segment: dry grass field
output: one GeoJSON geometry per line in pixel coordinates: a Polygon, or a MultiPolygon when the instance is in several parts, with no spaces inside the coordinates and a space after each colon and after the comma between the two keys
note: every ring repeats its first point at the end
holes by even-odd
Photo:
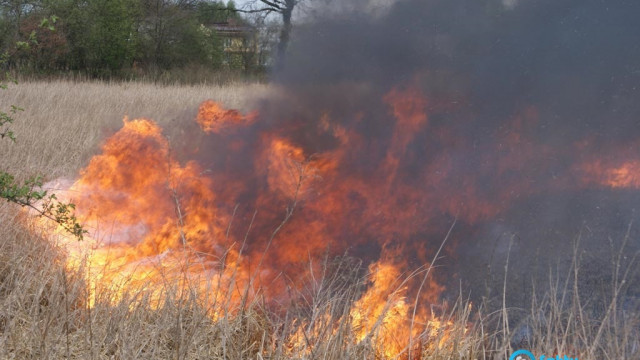
{"type": "MultiPolygon", "coordinates": [[[[238,310],[213,319],[194,295],[167,284],[165,302],[154,307],[144,291],[128,293],[115,304],[107,294],[97,298],[94,306],[89,306],[87,286],[82,273],[65,269],[64,254],[46,239],[38,235],[36,225],[28,221],[15,205],[2,203],[0,207],[0,359],[380,359],[385,357],[375,331],[364,339],[356,339],[349,312],[362,290],[363,279],[354,279],[347,287],[337,283],[337,278],[318,279],[311,287],[317,290],[308,304],[293,304],[288,313],[274,313],[257,298],[238,310]]],[[[255,101],[275,91],[267,85],[191,86],[158,86],[136,83],[57,82],[22,82],[0,94],[0,110],[13,104],[24,108],[12,128],[18,138],[16,143],[0,141],[0,168],[22,178],[42,173],[46,180],[74,176],[98,150],[102,140],[120,126],[123,116],[152,118],[164,126],[193,118],[201,101],[213,98],[231,107],[248,110],[255,101]]],[[[536,354],[563,355],[585,359],[640,359],[640,316],[623,305],[620,295],[625,285],[625,267],[618,267],[601,311],[591,311],[590,300],[576,297],[579,273],[577,264],[570,274],[564,274],[545,287],[532,290],[532,307],[524,309],[493,309],[481,304],[470,304],[464,296],[450,300],[440,321],[449,324],[446,331],[424,336],[414,342],[411,357],[415,359],[508,359],[510,353],[521,346],[536,354]],[[512,314],[523,320],[516,324],[509,320],[512,314]]],[[[404,351],[397,358],[407,358],[410,351],[404,351]]]]}
{"type": "Polygon", "coordinates": [[[150,118],[165,126],[177,120],[193,119],[200,103],[207,99],[216,99],[233,108],[248,109],[251,105],[250,100],[266,95],[270,90],[266,85],[229,85],[224,87],[208,86],[157,86],[146,83],[104,83],[56,81],[21,83],[3,92],[0,98],[0,108],[7,109],[11,104],[25,109],[17,115],[18,120],[12,127],[19,140],[14,145],[4,141],[0,146],[3,155],[2,165],[6,171],[19,174],[37,172],[54,178],[72,174],[79,169],[107,135],[120,127],[124,116],[150,118]]]}

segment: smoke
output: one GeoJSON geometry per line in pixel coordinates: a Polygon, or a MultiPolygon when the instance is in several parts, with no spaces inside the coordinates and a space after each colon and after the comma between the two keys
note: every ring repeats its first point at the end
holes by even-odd
{"type": "Polygon", "coordinates": [[[511,9],[515,7],[518,3],[518,0],[503,0],[502,2],[505,7],[509,9],[511,9]]]}
{"type": "MultiPolygon", "coordinates": [[[[208,134],[204,135],[196,123],[179,130],[190,135],[179,160],[196,160],[216,196],[209,205],[221,219],[234,219],[224,237],[241,244],[250,265],[260,263],[275,280],[282,274],[295,283],[309,261],[317,265],[324,255],[352,255],[368,263],[385,259],[401,273],[430,262],[452,223],[456,222],[443,254],[430,294],[459,279],[471,288],[473,296],[483,296],[493,280],[504,281],[495,269],[502,269],[508,255],[515,261],[510,273],[523,283],[539,272],[545,279],[550,266],[561,272],[568,266],[577,242],[588,256],[584,263],[597,273],[603,271],[611,247],[629,235],[628,252],[640,248],[634,219],[640,198],[640,83],[639,2],[608,4],[596,0],[480,1],[446,0],[401,0],[384,2],[366,1],[325,3],[326,10],[316,5],[304,24],[296,24],[285,69],[274,74],[273,95],[255,105],[256,113],[239,114],[212,104],[209,112],[224,114],[198,120],[208,134]],[[295,203],[295,210],[284,226],[278,226],[295,203]]],[[[200,233],[202,241],[195,247],[209,253],[215,241],[200,233]]],[[[454,293],[459,286],[447,286],[454,293]]]]}
{"type": "MultiPolygon", "coordinates": [[[[587,227],[589,231],[583,240],[594,252],[608,236],[620,239],[635,216],[637,190],[609,188],[585,178],[602,175],[624,162],[640,158],[640,64],[639,2],[603,2],[598,0],[534,1],[489,0],[475,1],[450,0],[386,1],[382,12],[352,11],[346,16],[331,15],[297,27],[285,70],[273,75],[285,90],[285,97],[262,104],[261,113],[267,125],[311,153],[327,153],[343,146],[336,137],[318,130],[320,120],[328,118],[332,127],[352,130],[364,144],[353,146],[341,169],[365,179],[385,178],[385,159],[394,149],[394,118],[388,102],[382,100],[393,88],[416,89],[427,99],[428,125],[414,129],[400,154],[394,186],[416,193],[410,204],[389,200],[416,213],[414,220],[404,223],[390,214],[379,220],[408,226],[407,235],[394,235],[371,246],[374,252],[389,238],[412,249],[436,248],[454,217],[460,220],[455,236],[457,242],[450,255],[463,261],[481,244],[479,257],[488,262],[493,241],[499,239],[497,260],[503,260],[512,235],[516,235],[513,249],[520,258],[529,259],[531,252],[558,249],[545,258],[551,262],[570,256],[573,238],[587,227]],[[581,171],[585,164],[599,161],[612,163],[601,170],[581,171]]],[[[352,231],[344,237],[376,237],[365,231],[352,231]]],[[[365,2],[363,9],[379,3],[365,2]]],[[[639,174],[626,174],[636,180],[639,174]]],[[[635,236],[631,245],[639,246],[635,236]]]]}
{"type": "Polygon", "coordinates": [[[353,0],[348,2],[332,0],[321,0],[306,3],[302,2],[301,5],[304,9],[301,14],[305,20],[311,20],[319,18],[332,18],[349,17],[355,14],[362,14],[376,18],[386,15],[396,2],[401,0],[353,0]]]}
{"type": "Polygon", "coordinates": [[[610,129],[612,121],[618,130],[634,125],[633,106],[634,89],[640,75],[636,61],[640,51],[634,43],[640,27],[634,17],[640,5],[628,2],[612,5],[596,1],[545,1],[525,2],[509,11],[498,1],[400,1],[381,19],[355,15],[345,19],[318,21],[315,25],[298,28],[286,71],[277,77],[287,84],[333,84],[353,81],[369,83],[384,90],[424,73],[430,94],[444,93],[453,97],[467,99],[467,105],[483,123],[497,123],[495,117],[504,119],[520,106],[538,104],[547,127],[558,125],[564,130],[591,132],[610,129]]]}

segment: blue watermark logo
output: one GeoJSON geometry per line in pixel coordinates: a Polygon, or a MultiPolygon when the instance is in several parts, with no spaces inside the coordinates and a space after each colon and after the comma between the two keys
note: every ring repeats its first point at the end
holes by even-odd
{"type": "Polygon", "coordinates": [[[510,356],[509,360],[579,360],[578,357],[573,358],[571,357],[558,355],[549,357],[545,355],[541,355],[539,358],[533,355],[530,351],[521,349],[516,351],[510,356]]]}

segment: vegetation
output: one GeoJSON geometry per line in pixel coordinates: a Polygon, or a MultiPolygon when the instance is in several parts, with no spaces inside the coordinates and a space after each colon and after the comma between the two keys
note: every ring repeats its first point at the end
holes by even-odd
{"type": "Polygon", "coordinates": [[[258,8],[247,11],[251,13],[266,13],[264,14],[276,13],[280,15],[282,20],[282,27],[280,31],[277,49],[276,62],[275,66],[279,69],[283,68],[285,63],[285,56],[290,39],[293,26],[292,20],[294,9],[304,0],[257,0],[253,2],[258,4],[258,8]]]}
{"type": "Polygon", "coordinates": [[[166,1],[159,0],[4,0],[0,2],[0,52],[7,52],[5,67],[20,74],[36,76],[73,73],[94,78],[127,78],[160,77],[163,73],[188,68],[207,69],[207,73],[232,70],[248,73],[261,72],[266,65],[266,56],[257,52],[268,52],[267,47],[260,45],[260,41],[269,41],[259,37],[255,26],[236,11],[233,1],[226,3],[215,1],[193,0],[166,1]],[[226,25],[235,26],[241,30],[233,34],[218,31],[226,25]],[[243,46],[231,48],[228,40],[230,36],[243,46]],[[21,48],[15,45],[29,41],[33,45],[27,48],[21,48]],[[50,31],[35,31],[46,27],[50,31]]]}
{"type": "MultiPolygon", "coordinates": [[[[128,292],[115,304],[110,301],[111,295],[107,289],[87,289],[82,273],[62,268],[64,258],[55,246],[26,229],[11,224],[6,213],[2,213],[0,229],[4,237],[0,247],[0,358],[43,359],[73,358],[166,359],[201,359],[206,358],[253,359],[366,359],[385,358],[377,352],[379,339],[374,335],[363,341],[356,341],[352,319],[335,314],[349,314],[366,283],[353,263],[327,265],[350,270],[338,277],[328,269],[326,278],[314,279],[303,302],[294,303],[283,313],[274,311],[258,300],[248,301],[241,310],[231,305],[223,311],[224,317],[212,319],[211,308],[202,305],[196,292],[178,290],[175,283],[167,281],[164,289],[167,299],[160,306],[154,305],[149,294],[142,290],[128,292]],[[89,292],[98,290],[100,295],[90,307],[89,292]],[[338,329],[338,331],[322,331],[318,329],[338,329]]],[[[617,291],[624,285],[625,277],[619,277],[617,283],[611,284],[612,292],[599,294],[605,301],[605,311],[598,311],[588,298],[576,296],[578,285],[572,280],[581,273],[577,260],[570,274],[552,274],[546,287],[536,287],[530,308],[501,308],[495,311],[484,304],[472,304],[463,296],[443,308],[442,321],[448,324],[449,331],[423,335],[413,353],[414,359],[506,359],[516,348],[530,349],[534,354],[565,355],[582,359],[637,359],[639,316],[624,309],[624,297],[617,291]],[[510,319],[515,314],[520,320],[515,322],[510,319]]],[[[211,297],[225,291],[211,284],[211,297]]]]}
{"type": "MultiPolygon", "coordinates": [[[[51,220],[56,223],[79,240],[82,240],[86,232],[78,221],[74,214],[75,207],[73,203],[59,202],[54,194],[48,194],[46,190],[42,190],[42,177],[33,175],[22,182],[17,181],[15,176],[0,169],[0,199],[30,209],[38,214],[51,220]]],[[[9,127],[14,121],[14,116],[23,109],[11,104],[9,114],[0,110],[0,139],[7,138],[13,142],[17,141],[15,135],[9,127]]],[[[22,48],[29,49],[30,45],[35,43],[35,29],[30,36],[29,42],[17,43],[22,48]]],[[[6,91],[9,85],[3,78],[0,82],[0,90],[6,91]]],[[[46,27],[50,30],[55,29],[48,23],[49,19],[44,19],[40,27],[46,27]]],[[[7,56],[3,54],[0,58],[0,65],[7,61],[7,56]]],[[[7,74],[6,78],[16,84],[7,74]]]]}

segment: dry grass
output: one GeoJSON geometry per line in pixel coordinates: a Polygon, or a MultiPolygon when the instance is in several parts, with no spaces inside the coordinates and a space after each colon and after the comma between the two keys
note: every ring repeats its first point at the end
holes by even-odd
{"type": "Polygon", "coordinates": [[[0,94],[0,109],[8,109],[11,104],[25,109],[16,117],[20,119],[12,127],[18,139],[16,144],[11,144],[7,141],[0,142],[0,151],[3,155],[2,168],[15,174],[43,173],[53,178],[73,175],[98,148],[98,144],[110,133],[120,127],[124,116],[135,118],[144,117],[153,119],[164,127],[173,123],[193,121],[199,105],[203,100],[214,99],[234,108],[251,109],[251,102],[273,91],[266,85],[230,85],[222,87],[201,85],[189,86],[159,86],[143,83],[111,83],[59,81],[21,83],[0,94]]]}
{"type": "MultiPolygon", "coordinates": [[[[379,358],[375,335],[356,342],[348,313],[363,289],[363,282],[354,264],[330,266],[339,269],[309,283],[303,302],[291,304],[287,312],[271,312],[258,299],[248,302],[243,309],[212,320],[209,309],[200,305],[197,294],[177,291],[167,283],[166,300],[155,310],[145,292],[131,292],[116,304],[111,304],[109,293],[98,298],[94,307],[88,307],[88,290],[80,274],[65,270],[61,253],[23,220],[16,208],[3,203],[0,207],[0,359],[271,359],[310,358],[324,359],[379,358]],[[291,345],[292,334],[298,334],[298,348],[291,345]]],[[[613,270],[611,292],[603,295],[596,308],[593,299],[579,297],[580,255],[577,251],[569,274],[551,274],[546,284],[531,291],[530,309],[489,308],[486,304],[471,304],[463,297],[449,304],[441,320],[452,323],[450,332],[419,339],[420,351],[413,351],[414,359],[506,359],[515,346],[528,348],[535,354],[578,356],[582,359],[640,359],[639,329],[640,321],[636,308],[631,309],[625,302],[626,279],[637,265],[622,251],[612,256],[613,270]]],[[[208,98],[219,100],[232,107],[247,109],[251,107],[250,99],[257,99],[273,91],[265,85],[159,87],[134,83],[111,83],[34,82],[17,85],[1,95],[0,109],[15,104],[25,108],[13,128],[19,141],[15,144],[0,142],[0,168],[24,176],[40,173],[52,178],[74,175],[97,149],[103,135],[118,127],[124,115],[152,118],[165,125],[192,119],[199,103],[208,98]]]]}

